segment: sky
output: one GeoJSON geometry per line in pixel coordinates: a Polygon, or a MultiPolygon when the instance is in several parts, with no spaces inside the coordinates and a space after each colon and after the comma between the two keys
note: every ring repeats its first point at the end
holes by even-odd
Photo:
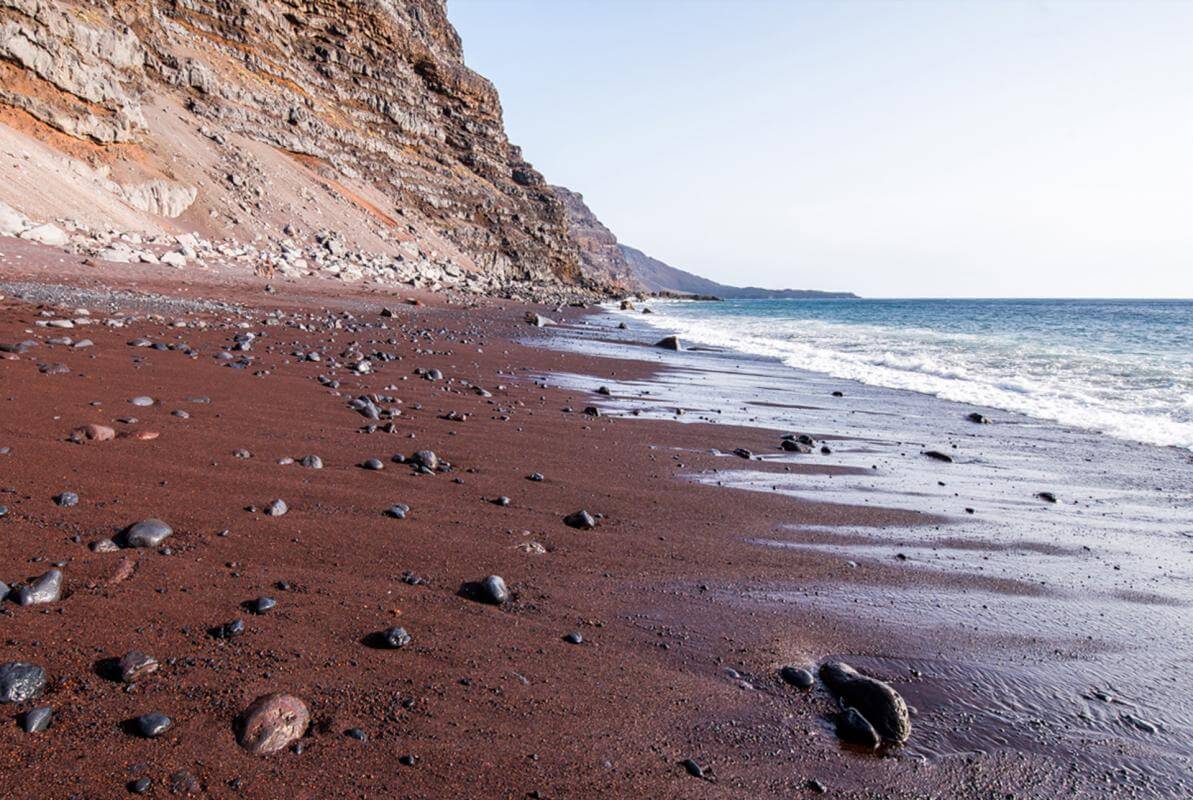
{"type": "Polygon", "coordinates": [[[508,134],[549,181],[578,191],[619,240],[683,269],[734,285],[849,290],[875,297],[1193,297],[1193,2],[1021,2],[1009,0],[931,2],[724,0],[448,0],[449,17],[461,35],[467,64],[494,82],[500,92],[508,134]]]}

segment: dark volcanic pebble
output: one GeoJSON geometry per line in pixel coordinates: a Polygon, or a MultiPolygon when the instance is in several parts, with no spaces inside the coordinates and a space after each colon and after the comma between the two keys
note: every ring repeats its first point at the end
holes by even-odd
{"type": "Polygon", "coordinates": [[[528,480],[535,482],[541,482],[545,480],[544,476],[540,473],[536,472],[528,475],[528,480]]]}
{"type": "Polygon", "coordinates": [[[856,709],[856,708],[850,707],[836,716],[836,732],[841,739],[849,743],[870,748],[877,748],[881,741],[879,734],[867,719],[856,709]]]}
{"type": "Polygon", "coordinates": [[[379,459],[375,458],[370,458],[360,464],[363,469],[370,470],[384,470],[384,463],[379,459]]]}
{"type": "Polygon", "coordinates": [[[68,491],[67,492],[63,492],[54,497],[54,502],[61,507],[72,507],[77,506],[79,499],[78,494],[68,491]]]}
{"type": "Polygon", "coordinates": [[[247,601],[243,604],[245,609],[255,614],[263,614],[268,612],[277,606],[277,601],[273,598],[265,596],[247,601]]]}
{"type": "Polygon", "coordinates": [[[156,671],[159,665],[155,658],[139,651],[130,651],[121,657],[117,665],[122,683],[132,683],[156,671]]]}
{"type": "Polygon", "coordinates": [[[156,738],[165,732],[172,724],[172,720],[164,714],[154,712],[137,717],[133,722],[133,728],[137,734],[145,738],[156,738]]]}
{"type": "Polygon", "coordinates": [[[562,638],[568,643],[578,645],[583,643],[583,638],[580,632],[570,632],[562,638]]]}
{"type": "Polygon", "coordinates": [[[968,420],[976,424],[990,424],[992,420],[977,412],[972,412],[967,417],[968,420]]]}
{"type": "Polygon", "coordinates": [[[679,351],[683,349],[682,343],[678,337],[673,335],[670,335],[656,342],[655,346],[659,348],[679,351]]]}
{"type": "Polygon", "coordinates": [[[931,459],[947,463],[951,463],[955,460],[950,456],[942,452],[934,450],[923,451],[923,455],[924,455],[931,459]]]}
{"type": "Polygon", "coordinates": [[[1037,494],[1038,498],[1050,503],[1057,503],[1058,501],[1057,496],[1052,492],[1044,491],[1037,494]]]}
{"type": "Polygon", "coordinates": [[[322,469],[323,465],[322,459],[317,455],[312,454],[303,457],[299,460],[299,464],[305,468],[316,469],[322,469]]]}
{"type": "Polygon", "coordinates": [[[222,639],[230,639],[244,634],[245,626],[243,620],[237,619],[218,626],[210,630],[211,635],[215,638],[222,639]]]}
{"type": "Polygon", "coordinates": [[[690,776],[703,779],[706,777],[704,769],[693,759],[688,758],[681,762],[681,764],[690,776]]]}
{"type": "Polygon", "coordinates": [[[495,575],[490,575],[483,579],[476,587],[476,599],[481,602],[496,605],[501,605],[509,599],[509,591],[502,577],[495,575]]]}
{"type": "Polygon", "coordinates": [[[24,662],[7,662],[0,665],[0,703],[22,703],[35,698],[40,695],[45,686],[46,680],[45,672],[41,667],[24,662]]]}
{"type": "Polygon", "coordinates": [[[47,706],[32,709],[24,714],[21,721],[22,729],[27,733],[37,733],[45,731],[49,727],[52,720],[52,708],[47,706]]]}
{"type": "Polygon", "coordinates": [[[806,669],[789,666],[785,666],[780,671],[780,677],[787,683],[802,689],[810,689],[814,684],[815,678],[810,671],[806,669]]]}
{"type": "Polygon", "coordinates": [[[594,517],[586,510],[580,510],[573,513],[564,518],[565,524],[573,528],[583,530],[589,530],[595,528],[597,523],[594,517]]]}
{"type": "Polygon", "coordinates": [[[386,630],[380,634],[381,640],[386,647],[393,649],[401,648],[411,643],[411,637],[405,629],[401,627],[393,627],[386,630]]]}
{"type": "Polygon", "coordinates": [[[390,517],[397,519],[405,519],[410,511],[409,505],[401,504],[396,504],[386,509],[385,514],[390,517]]]}
{"type": "Polygon", "coordinates": [[[144,794],[148,792],[152,785],[151,779],[143,777],[133,781],[128,784],[128,790],[134,794],[144,794]]]}
{"type": "Polygon", "coordinates": [[[363,730],[359,728],[352,728],[345,731],[345,735],[357,741],[367,741],[368,737],[367,733],[363,730]]]}

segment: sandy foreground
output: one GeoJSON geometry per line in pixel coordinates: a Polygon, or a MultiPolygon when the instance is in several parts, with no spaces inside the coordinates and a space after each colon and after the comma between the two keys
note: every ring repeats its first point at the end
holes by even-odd
{"type": "MultiPolygon", "coordinates": [[[[942,642],[937,628],[883,639],[870,609],[856,618],[779,603],[741,602],[743,587],[909,586],[921,579],[899,563],[829,557],[815,550],[757,546],[788,524],[913,529],[945,524],[935,513],[804,499],[691,480],[690,474],[747,467],[760,475],[856,471],[819,460],[726,462],[735,447],[773,454],[784,430],[582,413],[601,396],[556,385],[551,374],[586,375],[595,381],[651,381],[656,362],[597,357],[538,346],[556,333],[524,324],[525,308],[488,300],[467,308],[436,299],[314,282],[275,285],[216,271],[186,278],[132,266],[104,275],[68,256],[5,240],[0,265],[0,344],[37,343],[0,361],[0,581],[21,585],[60,564],[66,582],[62,599],[42,606],[0,606],[0,660],[42,665],[49,681],[39,700],[0,707],[0,798],[122,798],[142,778],[150,796],[293,797],[940,797],[1181,796],[1181,770],[1166,766],[1160,778],[1120,769],[1141,751],[1128,739],[1112,746],[1125,760],[1090,765],[1026,732],[969,752],[927,753],[915,746],[921,731],[986,723],[945,711],[949,699],[930,673],[899,665],[967,642],[942,642]],[[896,686],[914,709],[910,743],[871,752],[842,745],[833,731],[838,701],[820,685],[805,693],[778,678],[781,666],[815,667],[839,657],[896,686]],[[284,691],[308,703],[312,723],[300,746],[262,757],[238,746],[234,720],[255,698],[284,691]],[[175,531],[160,548],[93,551],[92,545],[152,516],[175,531]],[[130,685],[111,678],[110,663],[131,650],[151,654],[161,668],[130,685]],[[502,575],[513,597],[500,607],[476,602],[467,584],[502,575]],[[432,449],[451,469],[427,475],[392,458],[432,449]],[[173,722],[157,739],[138,736],[130,720],[156,711],[173,722]],[[25,734],[18,721],[34,705],[53,708],[48,730],[25,734]],[[88,423],[112,427],[115,440],[72,442],[70,432],[88,423]],[[372,421],[349,404],[368,394],[395,416],[372,421]],[[397,650],[377,647],[376,633],[403,626],[411,641],[397,650]],[[595,530],[574,530],[563,519],[582,508],[599,517],[595,530]],[[243,634],[219,639],[212,629],[242,619],[243,634]],[[265,596],[278,604],[255,615],[243,605],[265,596]],[[323,469],[280,462],[315,454],[323,469]],[[95,323],[66,328],[37,323],[90,318],[95,323]],[[289,507],[280,517],[262,511],[279,498],[289,507]],[[371,369],[363,375],[343,365],[364,357],[371,369]],[[405,520],[385,515],[397,503],[410,507],[405,520]],[[75,506],[54,501],[64,491],[78,494],[75,506]]],[[[979,591],[1014,593],[1003,578],[953,575],[933,579],[979,591]]],[[[583,337],[590,311],[541,309],[583,337]]]]}

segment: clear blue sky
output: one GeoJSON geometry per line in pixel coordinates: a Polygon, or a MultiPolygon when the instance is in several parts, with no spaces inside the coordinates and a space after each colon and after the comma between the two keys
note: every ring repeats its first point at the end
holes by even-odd
{"type": "Polygon", "coordinates": [[[510,136],[548,180],[578,190],[619,239],[677,266],[729,283],[852,290],[870,296],[1193,296],[1193,2],[878,2],[775,2],[748,0],[449,0],[449,16],[462,36],[466,62],[497,84],[510,136]]]}

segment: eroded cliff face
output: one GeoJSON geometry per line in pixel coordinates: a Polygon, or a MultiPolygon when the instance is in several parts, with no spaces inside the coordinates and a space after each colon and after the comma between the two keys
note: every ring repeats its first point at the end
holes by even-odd
{"type": "Polygon", "coordinates": [[[635,275],[613,232],[603,224],[586,204],[582,195],[564,187],[552,186],[554,193],[562,202],[565,209],[568,234],[578,247],[582,273],[591,281],[623,291],[637,291],[645,288],[635,275]]]}
{"type": "MultiPolygon", "coordinates": [[[[489,82],[464,66],[459,38],[447,19],[444,0],[0,0],[0,123],[63,156],[64,162],[27,174],[30,189],[71,172],[88,172],[87,180],[160,223],[216,237],[256,239],[280,237],[281,228],[343,228],[348,242],[394,253],[409,252],[411,241],[455,267],[519,279],[579,281],[579,250],[568,234],[563,204],[505,135],[497,92],[489,82]]],[[[51,198],[24,197],[55,210],[51,198]]]]}

